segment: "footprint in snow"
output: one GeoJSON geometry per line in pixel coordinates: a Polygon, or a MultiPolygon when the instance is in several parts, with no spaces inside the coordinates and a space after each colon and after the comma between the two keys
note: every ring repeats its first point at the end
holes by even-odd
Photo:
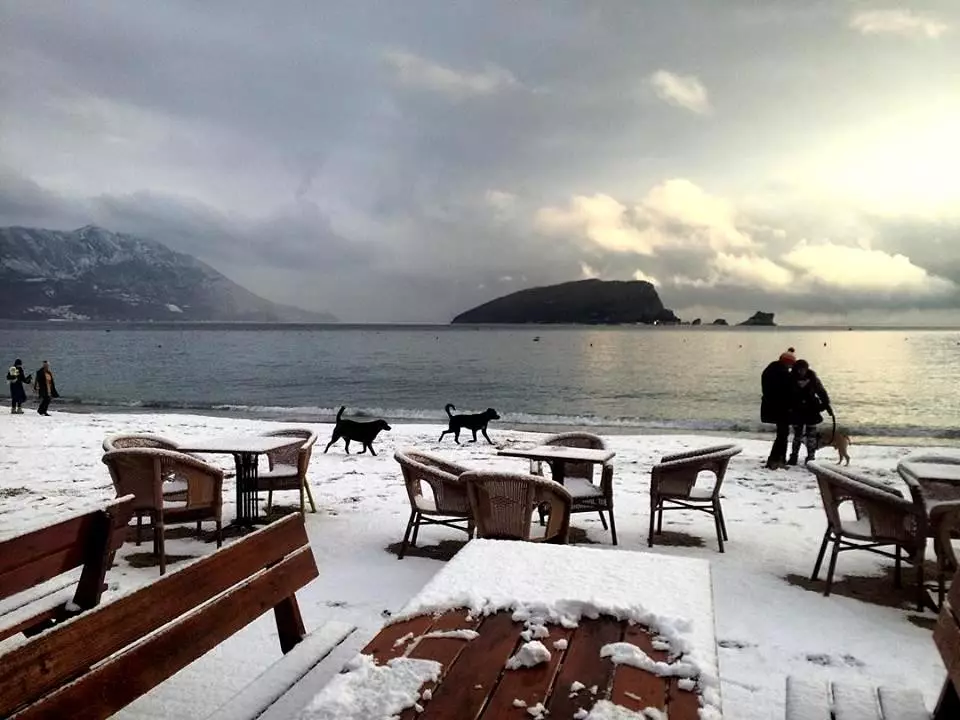
{"type": "Polygon", "coordinates": [[[734,649],[738,650],[756,647],[756,645],[745,641],[733,640],[721,640],[717,643],[719,647],[726,649],[734,649]]]}

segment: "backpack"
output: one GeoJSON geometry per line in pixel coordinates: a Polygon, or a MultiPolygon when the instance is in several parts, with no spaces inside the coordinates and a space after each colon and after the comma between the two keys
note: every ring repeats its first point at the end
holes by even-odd
{"type": "Polygon", "coordinates": [[[8,371],[7,375],[7,379],[9,383],[13,384],[19,380],[19,370],[17,366],[11,366],[8,371]]]}

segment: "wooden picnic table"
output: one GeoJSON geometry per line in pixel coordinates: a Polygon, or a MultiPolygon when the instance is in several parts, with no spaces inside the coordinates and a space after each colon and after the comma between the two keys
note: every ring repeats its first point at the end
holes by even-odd
{"type": "Polygon", "coordinates": [[[544,445],[526,449],[510,448],[498,450],[498,455],[547,462],[550,466],[553,480],[563,485],[567,463],[580,463],[603,464],[612,459],[616,454],[613,450],[544,445]]]}
{"type": "Polygon", "coordinates": [[[613,550],[474,539],[455,556],[363,649],[367,669],[352,668],[320,689],[305,710],[294,715],[302,720],[336,717],[343,720],[374,720],[395,715],[404,720],[477,720],[585,717],[595,707],[611,704],[637,712],[653,707],[672,720],[721,719],[721,710],[709,565],[706,561],[613,550]],[[372,708],[383,694],[383,680],[369,677],[369,663],[393,673],[396,663],[437,663],[436,680],[413,681],[413,699],[404,705],[372,708]],[[538,640],[550,655],[529,667],[510,668],[509,660],[538,640]],[[622,659],[613,662],[609,654],[646,658],[646,669],[622,659]]]}
{"type": "Polygon", "coordinates": [[[267,521],[259,516],[258,486],[259,456],[268,452],[303,442],[302,438],[273,436],[239,436],[233,437],[190,439],[178,445],[180,452],[210,454],[228,454],[233,456],[236,464],[236,517],[233,525],[247,527],[267,521]]]}

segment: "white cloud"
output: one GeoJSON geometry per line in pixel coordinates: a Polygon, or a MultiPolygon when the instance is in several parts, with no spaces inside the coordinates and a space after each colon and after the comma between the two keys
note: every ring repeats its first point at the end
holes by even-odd
{"type": "Polygon", "coordinates": [[[500,213],[509,213],[515,206],[518,197],[515,194],[500,190],[492,189],[488,189],[484,195],[484,203],[489,207],[500,213]]]}
{"type": "Polygon", "coordinates": [[[566,207],[547,207],[539,209],[534,220],[535,227],[546,234],[580,237],[601,248],[616,252],[653,256],[662,248],[708,248],[719,251],[754,247],[753,239],[738,228],[735,209],[723,199],[710,195],[689,180],[672,179],[655,186],[632,208],[601,192],[591,196],[573,196],[566,207]]]}
{"type": "Polygon", "coordinates": [[[481,72],[461,72],[408,52],[399,50],[385,51],[383,58],[393,70],[399,83],[407,87],[435,92],[459,99],[469,97],[491,95],[519,85],[518,79],[508,70],[493,64],[486,64],[481,72]]]}
{"type": "Polygon", "coordinates": [[[633,274],[633,279],[639,281],[645,281],[651,284],[655,285],[659,285],[659,281],[654,277],[638,269],[633,274]]]}
{"type": "Polygon", "coordinates": [[[907,256],[859,247],[830,243],[814,244],[803,240],[784,256],[783,261],[803,273],[808,290],[814,285],[824,285],[844,291],[895,294],[908,294],[916,296],[934,296],[955,292],[958,288],[951,282],[931,274],[926,270],[914,264],[907,256]]]}
{"type": "Polygon", "coordinates": [[[866,10],[855,13],[850,19],[850,27],[865,35],[891,34],[912,37],[923,37],[935,39],[940,37],[949,31],[950,27],[947,23],[932,15],[920,13],[907,9],[880,9],[878,10],[866,10]]]}
{"type": "Polygon", "coordinates": [[[720,280],[727,284],[771,290],[787,290],[795,280],[793,273],[769,259],[755,255],[737,255],[725,253],[719,253],[714,259],[712,264],[720,280]]]}
{"type": "Polygon", "coordinates": [[[585,262],[580,262],[581,270],[581,279],[594,279],[600,277],[600,272],[585,262]]]}
{"type": "Polygon", "coordinates": [[[700,80],[695,75],[681,75],[665,70],[659,70],[650,75],[649,81],[658,96],[665,101],[676,106],[684,108],[698,114],[707,114],[711,112],[711,106],[707,90],[700,80]]]}

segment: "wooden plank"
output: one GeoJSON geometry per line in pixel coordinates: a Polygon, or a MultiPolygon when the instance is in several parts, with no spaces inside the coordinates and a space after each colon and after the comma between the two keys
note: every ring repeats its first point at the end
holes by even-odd
{"type": "Polygon", "coordinates": [[[954,683],[960,686],[960,628],[957,624],[950,603],[945,602],[937,620],[933,635],[933,639],[940,654],[949,676],[954,683]]]}
{"type": "MultiPolygon", "coordinates": [[[[55,632],[43,634],[6,654],[0,679],[0,718],[24,702],[32,701],[81,673],[91,666],[180,616],[298,548],[308,544],[302,517],[296,513],[245,538],[158,580],[148,586],[84,614],[66,623],[55,632]]],[[[313,575],[307,582],[318,574],[313,562],[313,575]]]]}
{"type": "Polygon", "coordinates": [[[49,621],[62,617],[65,613],[65,606],[73,597],[74,592],[72,587],[46,596],[16,610],[0,619],[0,641],[49,621]]]}
{"type": "MultiPolygon", "coordinates": [[[[406,656],[419,659],[431,659],[442,664],[443,670],[439,683],[427,682],[421,689],[421,696],[425,693],[432,695],[438,684],[442,684],[444,677],[454,664],[462,651],[466,648],[470,640],[450,638],[425,638],[407,646],[406,656]]],[[[482,618],[466,619],[470,616],[466,610],[453,610],[445,613],[438,618],[425,634],[436,632],[443,632],[459,630],[476,630],[481,624],[482,618]]],[[[412,720],[419,716],[415,708],[409,708],[400,714],[400,720],[412,720]]],[[[430,701],[422,700],[420,706],[426,706],[430,701]]]]}
{"type": "MultiPolygon", "coordinates": [[[[556,649],[552,644],[559,640],[565,640],[568,646],[574,631],[557,626],[550,626],[550,637],[542,640],[551,653],[551,661],[534,667],[506,671],[482,716],[483,720],[530,720],[527,709],[535,706],[539,703],[546,704],[567,650],[556,649]],[[514,706],[514,700],[521,700],[525,705],[521,707],[514,706]]],[[[561,691],[569,692],[568,688],[561,691]]]]}
{"type": "Polygon", "coordinates": [[[696,690],[684,690],[679,687],[679,679],[671,678],[668,684],[668,709],[667,716],[672,720],[698,720],[700,716],[700,696],[696,690]]]}
{"type": "Polygon", "coordinates": [[[522,625],[513,621],[510,613],[499,613],[484,619],[479,628],[479,636],[467,644],[420,716],[424,720],[475,720],[483,709],[488,696],[495,690],[505,664],[517,646],[522,625]]]}
{"type": "Polygon", "coordinates": [[[391,659],[404,655],[409,645],[415,638],[428,631],[434,625],[435,619],[432,615],[422,615],[403,621],[384,626],[380,631],[362,650],[362,654],[372,655],[377,664],[385,664],[391,659]]]}
{"type": "Polygon", "coordinates": [[[604,617],[596,620],[583,619],[571,638],[560,673],[557,678],[555,689],[548,704],[549,718],[572,717],[581,709],[589,711],[597,700],[608,697],[608,692],[613,676],[614,667],[608,658],[600,659],[600,649],[605,645],[620,641],[623,635],[623,627],[621,623],[611,618],[604,617]],[[586,687],[571,697],[570,687],[576,681],[586,687]],[[596,695],[589,691],[594,685],[598,688],[596,695]]]}
{"type": "MultiPolygon", "coordinates": [[[[665,712],[667,705],[667,680],[641,669],[626,665],[622,665],[615,668],[610,700],[615,703],[639,713],[649,706],[665,712]]],[[[639,648],[655,661],[668,662],[668,654],[664,651],[654,649],[651,637],[645,628],[627,625],[624,632],[623,642],[631,643],[639,648]]]]}
{"type": "Polygon", "coordinates": [[[947,594],[946,598],[954,608],[960,607],[960,570],[954,576],[953,580],[947,594]]]}
{"type": "MultiPolygon", "coordinates": [[[[108,659],[73,682],[60,688],[15,716],[19,720],[39,720],[56,717],[69,717],[75,720],[101,720],[110,716],[219,644],[290,595],[292,589],[301,587],[316,576],[316,567],[311,550],[307,546],[267,569],[259,572],[206,605],[177,620],[169,626],[108,659]]],[[[92,612],[102,615],[112,607],[108,605],[92,612]]],[[[138,592],[156,597],[149,586],[138,592]]]]}
{"type": "Polygon", "coordinates": [[[833,682],[832,685],[833,705],[835,720],[882,720],[880,714],[879,703],[875,689],[869,685],[833,682]]]}
{"type": "Polygon", "coordinates": [[[831,720],[830,697],[830,691],[828,683],[824,680],[809,678],[800,678],[788,676],[786,682],[786,720],[831,720]]]}
{"type": "Polygon", "coordinates": [[[930,715],[925,706],[922,694],[916,689],[889,688],[879,687],[878,692],[883,720],[930,720],[930,715]]]}

